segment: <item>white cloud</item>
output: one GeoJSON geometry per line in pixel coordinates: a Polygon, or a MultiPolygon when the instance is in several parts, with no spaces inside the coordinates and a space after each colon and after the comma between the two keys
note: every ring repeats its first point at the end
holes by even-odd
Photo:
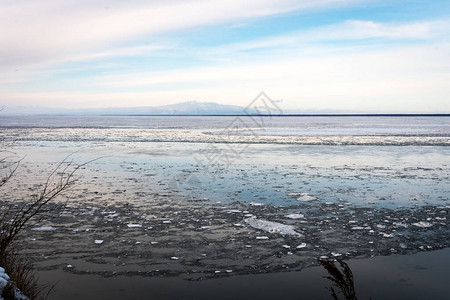
{"type": "Polygon", "coordinates": [[[405,23],[380,23],[364,20],[353,20],[248,42],[214,47],[188,47],[160,37],[164,34],[173,31],[181,32],[192,27],[226,23],[237,27],[256,18],[348,1],[315,1],[273,0],[221,1],[217,0],[189,1],[119,1],[56,0],[24,1],[18,0],[0,3],[0,82],[3,86],[0,95],[1,104],[25,105],[34,102],[42,106],[65,107],[157,105],[187,100],[212,101],[241,105],[252,99],[258,91],[265,90],[276,98],[284,98],[287,108],[324,109],[362,109],[400,111],[406,107],[411,112],[450,111],[448,96],[450,92],[450,46],[447,39],[450,33],[450,22],[446,20],[429,20],[405,23]],[[178,58],[208,61],[207,67],[194,67],[154,72],[127,72],[123,74],[118,70],[101,76],[89,74],[77,79],[58,79],[39,90],[32,90],[27,84],[59,72],[71,71],[66,62],[93,61],[96,68],[99,59],[128,56],[141,57],[155,55],[178,55],[174,52],[166,53],[179,47],[183,50],[178,58]],[[31,92],[20,91],[12,83],[20,83],[31,92]],[[79,92],[70,92],[79,87],[79,92]]]}
{"type": "Polygon", "coordinates": [[[322,26],[307,30],[301,31],[240,43],[225,45],[217,49],[210,49],[210,54],[218,53],[219,54],[242,51],[272,48],[289,47],[301,48],[316,43],[327,43],[336,41],[345,42],[360,40],[370,40],[375,39],[387,41],[391,40],[396,40],[400,42],[407,40],[426,40],[441,39],[450,36],[450,20],[431,20],[402,23],[383,23],[364,20],[349,20],[344,22],[330,25],[322,26]]]}
{"type": "Polygon", "coordinates": [[[437,49],[432,46],[401,47],[385,50],[375,50],[357,54],[353,53],[340,53],[325,57],[286,59],[279,57],[270,62],[244,63],[238,65],[176,70],[164,72],[145,72],[94,78],[89,79],[93,88],[111,91],[103,93],[76,93],[4,94],[3,98],[10,98],[16,103],[26,103],[31,97],[43,105],[54,106],[69,105],[84,106],[119,106],[158,105],[190,100],[211,101],[241,105],[251,100],[259,90],[264,90],[275,98],[285,99],[283,105],[287,108],[315,109],[368,110],[375,112],[449,112],[450,76],[450,45],[446,44],[437,49]],[[117,88],[129,88],[129,92],[112,92],[117,88]],[[135,91],[143,88],[141,92],[135,91]]]}
{"type": "Polygon", "coordinates": [[[150,40],[155,35],[175,30],[181,30],[203,25],[208,25],[273,15],[313,7],[319,7],[332,3],[347,2],[334,0],[309,1],[279,0],[251,0],[243,1],[239,0],[163,1],[120,1],[60,0],[18,1],[0,3],[0,67],[13,69],[32,66],[36,67],[68,60],[81,55],[90,55],[94,52],[104,51],[121,43],[144,38],[150,40]]]}

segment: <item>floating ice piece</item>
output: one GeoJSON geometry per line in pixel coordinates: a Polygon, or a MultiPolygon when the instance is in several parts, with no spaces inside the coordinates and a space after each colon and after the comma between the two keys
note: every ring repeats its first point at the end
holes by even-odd
{"type": "Polygon", "coordinates": [[[267,240],[270,238],[266,236],[257,236],[256,239],[259,240],[267,240]]]}
{"type": "Polygon", "coordinates": [[[231,210],[227,210],[228,213],[241,213],[241,211],[240,210],[232,209],[231,210]]]}
{"type": "Polygon", "coordinates": [[[94,243],[97,244],[101,244],[105,241],[103,240],[95,240],[94,243]]]}
{"type": "Polygon", "coordinates": [[[331,255],[334,257],[338,257],[343,255],[341,253],[337,253],[331,252],[331,255]]]}
{"type": "Polygon", "coordinates": [[[159,243],[160,242],[153,241],[149,243],[152,245],[154,245],[159,243]]]}
{"type": "Polygon", "coordinates": [[[179,258],[174,256],[169,259],[173,260],[179,260],[179,258]]]}
{"type": "Polygon", "coordinates": [[[290,249],[291,247],[288,245],[282,245],[282,247],[286,249],[290,249]]]}
{"type": "Polygon", "coordinates": [[[362,230],[365,228],[363,227],[359,226],[355,226],[350,229],[355,230],[362,230]]]}
{"type": "Polygon", "coordinates": [[[305,201],[305,202],[309,201],[316,200],[316,198],[306,193],[302,193],[299,195],[301,196],[296,199],[300,201],[305,201]]]}
{"type": "Polygon", "coordinates": [[[128,226],[127,227],[131,228],[135,228],[142,227],[142,225],[140,224],[136,224],[130,223],[126,225],[128,226]]]}
{"type": "Polygon", "coordinates": [[[221,271],[220,270],[216,270],[215,273],[216,274],[221,273],[221,271]]]}
{"type": "Polygon", "coordinates": [[[408,227],[408,225],[404,223],[398,222],[393,222],[393,225],[406,228],[408,227]]]}
{"type": "Polygon", "coordinates": [[[385,225],[377,224],[376,227],[382,229],[386,228],[386,226],[385,225]]]}
{"type": "Polygon", "coordinates": [[[294,219],[304,218],[304,215],[302,214],[295,213],[293,214],[286,215],[287,218],[294,219]]]}
{"type": "Polygon", "coordinates": [[[263,206],[264,204],[263,203],[251,202],[250,205],[253,206],[263,206]]]}
{"type": "Polygon", "coordinates": [[[289,235],[301,237],[303,235],[299,233],[294,230],[294,226],[291,225],[287,225],[275,222],[265,220],[261,220],[254,218],[249,218],[244,220],[244,221],[252,227],[258,229],[272,233],[278,233],[284,235],[289,235]]]}
{"type": "Polygon", "coordinates": [[[56,230],[56,228],[51,226],[44,226],[40,227],[30,229],[32,230],[35,231],[52,231],[56,230]]]}
{"type": "Polygon", "coordinates": [[[244,226],[240,223],[237,223],[233,224],[234,226],[239,227],[244,226]]]}
{"type": "Polygon", "coordinates": [[[296,192],[287,194],[289,196],[298,196],[302,194],[300,193],[294,193],[296,192]]]}
{"type": "Polygon", "coordinates": [[[68,268],[72,268],[74,267],[70,264],[69,264],[65,267],[68,268]]]}
{"type": "Polygon", "coordinates": [[[383,235],[381,236],[385,238],[391,238],[395,236],[393,234],[381,233],[379,233],[383,235]]]}
{"type": "Polygon", "coordinates": [[[299,249],[306,248],[307,244],[306,243],[302,243],[295,248],[299,249]]]}
{"type": "Polygon", "coordinates": [[[423,228],[428,228],[434,225],[428,222],[421,221],[419,222],[413,223],[412,225],[423,228]]]}
{"type": "Polygon", "coordinates": [[[166,220],[161,223],[165,224],[169,224],[172,222],[170,220],[166,220]]]}
{"type": "Polygon", "coordinates": [[[232,273],[234,271],[230,269],[228,269],[227,268],[226,273],[232,273]]]}

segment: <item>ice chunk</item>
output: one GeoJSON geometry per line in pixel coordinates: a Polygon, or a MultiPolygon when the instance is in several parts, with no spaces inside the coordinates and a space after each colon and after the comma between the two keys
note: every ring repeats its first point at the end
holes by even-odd
{"type": "Polygon", "coordinates": [[[428,228],[434,225],[428,222],[421,221],[419,222],[413,223],[412,225],[423,228],[428,228]]]}
{"type": "Polygon", "coordinates": [[[304,218],[304,215],[303,214],[295,213],[293,214],[286,215],[287,218],[294,219],[304,218]]]}
{"type": "Polygon", "coordinates": [[[300,249],[307,247],[306,246],[308,245],[306,243],[302,243],[295,248],[300,249]]]}
{"type": "Polygon", "coordinates": [[[52,231],[56,230],[56,228],[51,226],[44,226],[40,227],[30,229],[32,230],[35,231],[52,231]]]}
{"type": "Polygon", "coordinates": [[[95,240],[94,243],[97,244],[101,244],[105,241],[103,240],[95,240]]]}
{"type": "Polygon", "coordinates": [[[142,227],[142,225],[140,224],[136,224],[131,223],[127,224],[127,227],[132,228],[142,227]]]}
{"type": "Polygon", "coordinates": [[[300,201],[306,201],[304,202],[315,200],[316,198],[306,193],[302,193],[299,195],[301,196],[296,199],[300,201]]]}
{"type": "Polygon", "coordinates": [[[174,256],[169,259],[173,260],[179,260],[179,258],[174,256]]]}
{"type": "Polygon", "coordinates": [[[365,228],[363,227],[359,226],[355,226],[350,229],[355,230],[362,230],[365,228]]]}
{"type": "Polygon", "coordinates": [[[266,236],[265,236],[257,236],[256,239],[259,240],[266,240],[270,238],[266,236]]]}
{"type": "Polygon", "coordinates": [[[284,235],[289,235],[301,237],[303,235],[299,233],[294,230],[294,226],[290,225],[287,225],[275,222],[253,218],[250,218],[243,220],[252,227],[258,229],[268,232],[273,233],[278,233],[284,235]]]}

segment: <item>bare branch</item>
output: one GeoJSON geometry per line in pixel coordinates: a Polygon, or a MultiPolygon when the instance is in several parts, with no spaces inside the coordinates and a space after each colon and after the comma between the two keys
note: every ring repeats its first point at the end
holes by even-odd
{"type": "MultiPolygon", "coordinates": [[[[41,213],[43,207],[72,186],[76,180],[75,180],[74,176],[77,171],[84,166],[92,162],[101,158],[100,157],[78,165],[73,165],[73,160],[69,160],[72,154],[70,154],[53,169],[46,180],[41,191],[36,195],[34,195],[32,201],[25,204],[18,208],[14,207],[14,203],[11,203],[9,207],[1,213],[3,213],[0,224],[0,253],[6,250],[6,249],[28,223],[32,219],[41,213]]],[[[5,182],[14,174],[14,172],[10,172],[5,182]]],[[[17,170],[18,164],[14,170],[17,170]]]]}

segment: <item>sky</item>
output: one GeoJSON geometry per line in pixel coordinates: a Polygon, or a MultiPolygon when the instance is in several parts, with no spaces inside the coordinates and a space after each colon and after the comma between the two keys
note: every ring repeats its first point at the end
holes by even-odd
{"type": "Polygon", "coordinates": [[[0,104],[5,112],[13,108],[27,110],[38,107],[76,109],[94,107],[158,106],[192,100],[246,106],[263,90],[272,99],[282,100],[277,104],[286,110],[386,113],[450,113],[450,1],[370,0],[318,0],[314,1],[268,0],[210,0],[204,1],[150,0],[0,0],[0,104]]]}

